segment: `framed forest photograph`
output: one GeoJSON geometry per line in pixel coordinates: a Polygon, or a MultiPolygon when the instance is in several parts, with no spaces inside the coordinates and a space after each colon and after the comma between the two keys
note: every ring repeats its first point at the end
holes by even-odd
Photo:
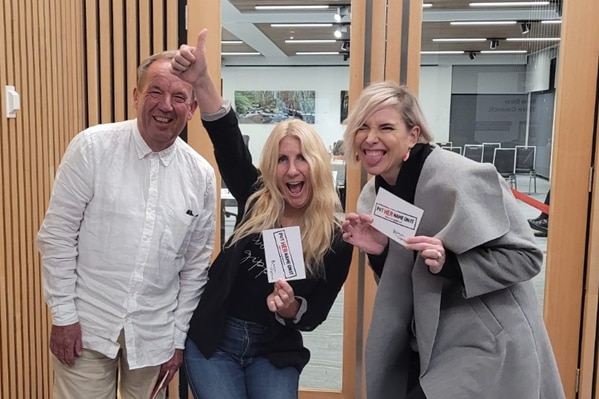
{"type": "Polygon", "coordinates": [[[315,91],[235,91],[235,107],[240,123],[257,124],[274,124],[283,120],[297,118],[311,124],[315,124],[315,91]]]}

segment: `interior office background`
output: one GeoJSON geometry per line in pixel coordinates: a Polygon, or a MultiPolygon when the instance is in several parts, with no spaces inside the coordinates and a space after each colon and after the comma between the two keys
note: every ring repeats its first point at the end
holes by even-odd
{"type": "MultiPolygon", "coordinates": [[[[177,45],[172,30],[159,37],[157,28],[153,34],[128,35],[134,42],[132,48],[111,47],[106,30],[94,20],[98,15],[83,12],[84,5],[94,3],[71,0],[56,2],[25,2],[13,0],[3,2],[0,12],[0,86],[15,84],[21,94],[21,111],[16,119],[6,119],[4,113],[0,122],[1,168],[0,256],[2,269],[0,275],[0,396],[8,398],[48,398],[51,381],[47,346],[49,320],[41,294],[39,260],[32,241],[44,213],[56,167],[70,138],[85,125],[112,118],[121,119],[131,114],[126,96],[120,97],[120,87],[128,87],[123,76],[134,76],[135,66],[110,64],[112,52],[134,55],[146,54],[162,47],[161,41],[171,48],[177,45]]],[[[552,206],[552,222],[558,229],[550,233],[549,241],[560,242],[552,256],[556,263],[564,260],[569,267],[565,270],[553,269],[562,279],[548,290],[560,301],[574,305],[548,318],[552,336],[557,342],[558,354],[570,393],[575,377],[586,392],[595,392],[595,338],[597,289],[592,283],[597,279],[593,230],[597,223],[591,216],[591,198],[580,195],[586,175],[583,168],[592,155],[594,122],[592,109],[596,109],[597,51],[599,34],[593,21],[599,13],[594,0],[569,0],[564,13],[581,25],[566,24],[563,45],[565,73],[561,74],[556,118],[558,137],[562,137],[557,158],[564,173],[551,174],[559,181],[552,206]],[[568,201],[561,197],[560,191],[570,193],[568,201]],[[563,339],[571,336],[570,330],[576,330],[575,339],[563,339]]],[[[191,32],[210,23],[211,1],[196,2],[191,32]]],[[[153,23],[147,6],[139,2],[139,28],[149,30],[153,23]]],[[[0,95],[0,108],[5,111],[6,98],[0,95]]],[[[105,15],[112,12],[103,7],[97,13],[105,15]]],[[[133,2],[115,3],[124,8],[133,2]]],[[[166,15],[172,11],[168,8],[161,11],[166,15]]]]}
{"type": "MultiPolygon", "coordinates": [[[[473,144],[487,142],[500,142],[504,148],[518,145],[533,145],[537,147],[536,164],[537,175],[549,179],[555,95],[555,62],[558,50],[554,47],[528,57],[509,57],[510,62],[517,61],[521,64],[505,63],[500,65],[464,63],[463,57],[440,57],[434,60],[435,65],[425,65],[421,67],[418,94],[426,117],[437,143],[451,141],[455,145],[473,144]]],[[[309,67],[295,66],[291,69],[283,67],[223,66],[222,75],[223,97],[231,100],[234,107],[235,91],[315,91],[315,127],[329,148],[343,136],[344,126],[341,122],[341,92],[348,89],[349,71],[347,67],[331,66],[309,67]]],[[[241,129],[250,137],[249,147],[256,164],[263,144],[272,128],[272,124],[244,123],[241,129]]]]}

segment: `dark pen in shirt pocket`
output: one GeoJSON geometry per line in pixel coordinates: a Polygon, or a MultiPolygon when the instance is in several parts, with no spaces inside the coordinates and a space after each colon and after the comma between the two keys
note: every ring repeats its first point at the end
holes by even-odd
{"type": "Polygon", "coordinates": [[[193,213],[191,209],[188,209],[186,212],[186,214],[193,217],[197,217],[198,215],[193,213]]]}

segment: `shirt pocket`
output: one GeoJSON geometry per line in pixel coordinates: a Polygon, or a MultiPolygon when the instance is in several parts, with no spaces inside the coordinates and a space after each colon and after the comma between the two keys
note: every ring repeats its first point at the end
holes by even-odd
{"type": "Polygon", "coordinates": [[[192,233],[196,226],[199,218],[195,215],[191,215],[187,213],[179,213],[171,210],[168,215],[166,226],[161,239],[161,248],[163,251],[163,255],[174,258],[183,256],[187,250],[191,237],[192,233]]]}

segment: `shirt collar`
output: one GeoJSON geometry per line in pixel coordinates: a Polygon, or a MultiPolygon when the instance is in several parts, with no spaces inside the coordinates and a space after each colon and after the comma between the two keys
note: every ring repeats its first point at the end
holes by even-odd
{"type": "MultiPolygon", "coordinates": [[[[138,128],[137,120],[136,118],[134,122],[133,133],[133,139],[137,154],[138,159],[142,159],[147,156],[151,154],[155,153],[147,144],[141,135],[138,128]]],[[[176,148],[178,137],[173,144],[167,148],[157,153],[156,153],[164,165],[167,166],[173,158],[175,153],[175,146],[176,148]]]]}

